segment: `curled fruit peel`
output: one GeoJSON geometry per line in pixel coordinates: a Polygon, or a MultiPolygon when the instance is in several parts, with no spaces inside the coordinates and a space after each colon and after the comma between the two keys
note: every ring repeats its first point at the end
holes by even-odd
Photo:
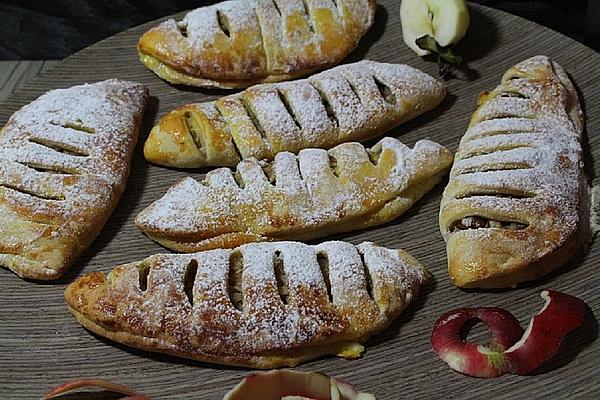
{"type": "Polygon", "coordinates": [[[587,308],[584,302],[575,297],[555,291],[545,290],[540,295],[546,302],[542,310],[531,319],[528,329],[524,331],[515,317],[507,311],[497,308],[485,307],[460,309],[445,313],[435,323],[431,339],[433,347],[438,356],[454,370],[474,377],[495,377],[508,373],[523,375],[531,373],[555,354],[566,334],[583,324],[587,308]],[[492,341],[488,346],[466,341],[462,335],[465,326],[472,321],[482,321],[492,333],[492,341]]]}
{"type": "Polygon", "coordinates": [[[150,400],[150,398],[134,391],[126,387],[106,380],[94,378],[84,378],[71,381],[62,384],[54,388],[45,395],[44,400],[47,400],[55,398],[60,395],[79,389],[93,387],[107,390],[116,393],[127,395],[123,400],[127,399],[132,400],[150,400]]]}
{"type": "Polygon", "coordinates": [[[436,321],[431,339],[434,349],[441,359],[447,363],[453,369],[472,376],[485,377],[501,376],[501,360],[498,354],[510,347],[520,339],[524,332],[517,319],[511,314],[503,309],[488,307],[468,308],[447,312],[436,321]],[[492,340],[489,346],[481,346],[476,343],[464,341],[461,335],[463,327],[468,323],[475,320],[481,320],[492,332],[492,340]]]}

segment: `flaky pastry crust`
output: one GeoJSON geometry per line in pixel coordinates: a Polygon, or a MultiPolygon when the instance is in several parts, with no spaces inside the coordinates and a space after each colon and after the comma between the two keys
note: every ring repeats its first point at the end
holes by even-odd
{"type": "Polygon", "coordinates": [[[98,83],[50,91],[15,113],[0,132],[0,265],[9,268],[20,277],[43,280],[56,279],[64,273],[82,251],[87,248],[101,230],[118,201],[126,185],[132,152],[137,140],[138,131],[148,94],[141,84],[117,80],[108,80],[98,83]]]}
{"type": "Polygon", "coordinates": [[[307,147],[330,148],[343,142],[367,140],[381,135],[390,129],[436,107],[447,93],[444,84],[417,69],[404,65],[362,61],[336,67],[305,79],[292,82],[254,86],[241,93],[224,97],[216,101],[182,106],[164,116],[152,130],[144,147],[144,155],[149,162],[180,168],[194,168],[210,166],[234,166],[243,158],[271,159],[278,153],[284,151],[297,152],[307,147]]]}
{"type": "Polygon", "coordinates": [[[297,242],[249,243],[234,250],[218,249],[194,254],[178,255],[169,254],[155,255],[139,262],[116,267],[108,276],[96,272],[87,274],[70,285],[65,292],[65,297],[73,314],[82,325],[96,334],[133,347],[214,363],[260,368],[290,366],[328,354],[336,354],[348,358],[358,357],[364,349],[360,343],[388,326],[418,294],[428,275],[422,264],[404,251],[386,249],[367,242],[356,246],[342,242],[326,242],[314,247],[297,242]]]}
{"type": "Polygon", "coordinates": [[[555,62],[544,56],[537,56],[521,62],[508,70],[497,88],[480,96],[479,105],[460,144],[451,173],[450,181],[444,193],[440,214],[440,227],[447,244],[449,272],[455,284],[462,287],[492,288],[513,286],[521,282],[537,279],[564,264],[586,244],[589,231],[589,188],[583,170],[581,139],[584,121],[576,91],[564,70],[555,62]]]}
{"type": "Polygon", "coordinates": [[[172,83],[206,87],[231,88],[249,87],[255,84],[292,79],[306,75],[316,70],[328,68],[340,62],[357,46],[359,41],[372,25],[376,6],[375,0],[233,0],[199,8],[187,13],[181,22],[170,19],[144,33],[138,44],[138,51],[142,62],[160,77],[172,83]]]}
{"type": "Polygon", "coordinates": [[[441,145],[427,140],[418,141],[412,150],[396,139],[387,137],[368,150],[357,142],[341,144],[328,151],[321,149],[303,149],[298,156],[288,152],[279,153],[271,163],[261,163],[252,158],[239,162],[235,174],[228,168],[220,168],[209,172],[201,182],[189,177],[182,180],[169,189],[167,193],[140,213],[135,220],[137,226],[152,239],[167,247],[178,251],[189,252],[221,247],[233,248],[244,243],[274,240],[306,240],[382,224],[397,218],[440,181],[452,163],[452,154],[441,145]]]}

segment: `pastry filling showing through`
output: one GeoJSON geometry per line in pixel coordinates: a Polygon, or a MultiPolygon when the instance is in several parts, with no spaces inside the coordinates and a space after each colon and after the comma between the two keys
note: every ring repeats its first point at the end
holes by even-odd
{"type": "Polygon", "coordinates": [[[502,221],[494,220],[479,216],[468,216],[451,224],[449,230],[450,232],[454,232],[464,230],[489,228],[515,230],[525,230],[529,225],[519,222],[509,221],[502,221]]]}
{"type": "MultiPolygon", "coordinates": [[[[448,229],[450,233],[464,230],[491,229],[524,230],[528,228],[529,224],[519,221],[496,220],[480,216],[475,215],[465,217],[450,224],[448,229]]],[[[496,161],[488,163],[485,158],[471,166],[461,168],[459,175],[486,173],[492,173],[496,171],[519,170],[531,170],[536,167],[528,162],[520,160],[508,160],[500,164],[496,161]]],[[[507,186],[488,190],[471,190],[455,195],[455,199],[463,199],[480,196],[492,196],[497,198],[524,199],[536,197],[535,193],[507,186]]],[[[459,160],[463,161],[479,157],[491,156],[499,152],[523,149],[535,149],[535,145],[517,142],[497,143],[491,148],[474,148],[460,156],[459,160]]],[[[516,119],[520,121],[533,118],[502,102],[501,107],[495,111],[493,117],[481,119],[478,123],[501,119],[516,119]]],[[[527,133],[539,133],[534,128],[525,129],[519,128],[485,131],[472,140],[512,134],[527,133]]],[[[516,88],[504,87],[494,97],[509,99],[526,102],[531,101],[529,97],[516,88]]],[[[510,81],[520,78],[514,76],[510,81]]]]}

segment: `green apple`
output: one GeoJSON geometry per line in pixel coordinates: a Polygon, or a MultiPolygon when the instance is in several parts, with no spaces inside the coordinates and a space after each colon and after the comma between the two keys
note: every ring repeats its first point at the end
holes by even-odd
{"type": "Polygon", "coordinates": [[[403,38],[406,44],[420,56],[428,55],[431,51],[422,49],[416,44],[416,40],[421,37],[428,35],[432,37],[436,41],[439,46],[444,47],[455,44],[463,38],[467,30],[470,20],[467,6],[464,0],[402,0],[400,10],[403,38]]]}

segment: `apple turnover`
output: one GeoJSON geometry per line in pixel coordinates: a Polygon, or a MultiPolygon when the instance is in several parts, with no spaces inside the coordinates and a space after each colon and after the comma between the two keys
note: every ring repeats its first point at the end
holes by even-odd
{"type": "Polygon", "coordinates": [[[232,88],[242,88],[265,82],[273,82],[292,79],[336,65],[352,51],[373,23],[376,4],[376,0],[234,0],[198,8],[186,14],[180,22],[170,19],[144,33],[138,44],[139,59],[157,75],[171,83],[205,87],[232,88]]]}
{"type": "Polygon", "coordinates": [[[56,279],[64,273],[78,255],[94,240],[108,218],[125,188],[131,158],[148,93],[141,84],[119,80],[109,80],[97,83],[50,91],[13,114],[0,133],[0,265],[9,268],[20,277],[44,280],[56,279]]]}
{"type": "Polygon", "coordinates": [[[152,239],[169,248],[184,252],[190,252],[222,247],[232,248],[244,243],[273,240],[306,240],[382,224],[397,218],[442,179],[452,163],[452,155],[445,147],[431,141],[421,140],[411,149],[395,139],[387,137],[368,150],[358,143],[344,143],[328,151],[321,149],[304,149],[297,156],[288,152],[279,153],[271,163],[259,162],[253,158],[240,161],[234,174],[229,168],[221,168],[209,172],[201,182],[189,177],[182,180],[169,189],[165,195],[141,212],[136,219],[137,226],[152,239]]]}
{"type": "Polygon", "coordinates": [[[182,106],[164,116],[152,130],[144,147],[144,155],[148,161],[166,166],[182,168],[194,168],[210,166],[235,166],[242,158],[272,159],[278,152],[287,151],[295,153],[306,147],[330,148],[343,142],[367,140],[380,135],[400,124],[436,107],[447,93],[444,84],[418,70],[405,65],[362,61],[357,63],[344,65],[322,72],[307,79],[283,83],[258,85],[237,94],[224,97],[216,101],[182,106]]]}
{"type": "Polygon", "coordinates": [[[89,273],[72,283],[65,291],[65,297],[71,311],[79,322],[90,331],[117,342],[141,349],[165,353],[206,362],[260,368],[292,366],[304,361],[332,354],[347,358],[358,358],[365,349],[361,344],[370,336],[383,330],[399,315],[418,294],[428,275],[423,265],[405,251],[386,249],[367,242],[356,246],[343,242],[326,242],[314,247],[296,242],[249,243],[233,250],[219,249],[184,255],[167,254],[155,255],[141,261],[116,267],[108,276],[98,272],[89,273]]]}
{"type": "Polygon", "coordinates": [[[589,227],[589,188],[584,174],[581,140],[584,121],[576,91],[565,71],[555,62],[544,56],[537,56],[524,61],[509,69],[496,89],[482,94],[468,129],[461,141],[442,201],[440,215],[440,227],[447,244],[449,272],[455,284],[462,287],[492,288],[513,286],[521,282],[536,279],[566,263],[580,249],[586,244],[589,227]]]}

